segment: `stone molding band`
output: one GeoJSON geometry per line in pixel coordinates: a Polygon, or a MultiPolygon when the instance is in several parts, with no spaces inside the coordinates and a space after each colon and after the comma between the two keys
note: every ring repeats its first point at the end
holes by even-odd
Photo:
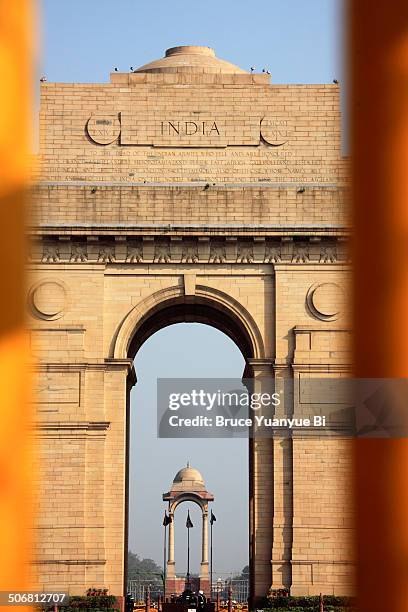
{"type": "Polygon", "coordinates": [[[117,263],[126,264],[222,264],[226,263],[247,264],[259,263],[264,264],[306,264],[310,263],[321,264],[350,263],[350,258],[345,237],[297,236],[284,236],[272,239],[264,236],[241,237],[231,236],[201,236],[196,237],[170,236],[147,236],[133,237],[119,236],[111,237],[101,236],[73,237],[64,235],[57,238],[45,237],[32,240],[28,259],[30,263],[62,264],[112,264],[117,263]]]}
{"type": "Polygon", "coordinates": [[[72,422],[59,422],[55,421],[53,422],[42,422],[35,425],[35,430],[53,431],[57,431],[59,432],[63,430],[74,431],[86,431],[90,430],[95,431],[106,431],[111,426],[109,421],[92,422],[94,421],[72,422]]]}
{"type": "Polygon", "coordinates": [[[50,559],[48,560],[36,560],[32,561],[33,565],[47,565],[51,564],[58,565],[84,565],[88,566],[95,565],[106,565],[106,559],[86,559],[82,560],[60,559],[50,559]]]}

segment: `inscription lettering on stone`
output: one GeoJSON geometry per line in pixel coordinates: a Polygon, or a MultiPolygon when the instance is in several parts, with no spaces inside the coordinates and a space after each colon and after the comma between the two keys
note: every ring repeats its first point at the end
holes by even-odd
{"type": "Polygon", "coordinates": [[[220,136],[220,132],[218,127],[216,121],[211,122],[201,121],[188,121],[161,121],[161,136],[167,135],[172,136],[176,134],[179,136],[191,136],[195,135],[200,136],[209,136],[216,135],[220,136]]]}
{"type": "Polygon", "coordinates": [[[86,128],[88,136],[96,143],[105,145],[114,142],[119,136],[121,127],[119,121],[118,114],[113,114],[111,115],[105,115],[101,116],[97,115],[92,115],[87,122],[86,128]]]}
{"type": "Polygon", "coordinates": [[[291,121],[287,119],[280,119],[266,117],[262,119],[260,126],[261,136],[265,142],[273,146],[280,147],[286,144],[293,136],[293,126],[291,121]]]}

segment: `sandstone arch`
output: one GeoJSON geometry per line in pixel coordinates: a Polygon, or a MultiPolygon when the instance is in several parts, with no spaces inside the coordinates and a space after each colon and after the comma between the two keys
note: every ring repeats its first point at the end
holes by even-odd
{"type": "Polygon", "coordinates": [[[265,351],[262,336],[255,321],[249,312],[236,299],[217,289],[202,285],[197,285],[195,296],[186,296],[182,286],[174,286],[160,290],[149,296],[136,305],[128,314],[122,322],[114,341],[113,355],[114,359],[124,359],[135,354],[140,345],[152,334],[165,326],[182,321],[191,321],[206,323],[223,331],[235,341],[245,357],[250,358],[261,359],[265,357],[265,351]],[[163,317],[163,310],[167,316],[163,317]],[[142,332],[138,338],[138,331],[142,332]]]}

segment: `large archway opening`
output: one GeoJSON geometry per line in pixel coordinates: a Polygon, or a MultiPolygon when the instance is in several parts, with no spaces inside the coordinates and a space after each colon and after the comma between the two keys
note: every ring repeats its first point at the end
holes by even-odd
{"type": "MultiPolygon", "coordinates": [[[[137,307],[131,323],[125,321],[124,326],[128,325],[128,338],[119,331],[118,340],[126,349],[127,357],[133,357],[138,381],[129,395],[128,436],[128,471],[127,548],[132,552],[126,574],[126,590],[133,579],[140,585],[137,591],[139,598],[143,593],[143,584],[152,583],[157,588],[165,562],[162,521],[165,505],[161,500],[162,493],[168,490],[177,471],[189,462],[202,473],[208,487],[215,495],[214,512],[218,520],[214,526],[213,567],[213,589],[224,589],[227,582],[234,578],[241,598],[245,600],[248,594],[249,552],[250,463],[248,439],[158,439],[156,433],[156,378],[241,378],[249,360],[263,353],[255,325],[242,309],[204,298],[179,295],[157,302],[151,300],[147,308],[137,307]],[[153,564],[143,560],[151,558],[153,564]]],[[[193,576],[200,573],[201,537],[200,517],[196,504],[186,502],[178,509],[174,527],[176,576],[184,576],[187,570],[186,529],[186,516],[189,511],[194,527],[190,532],[190,571],[193,576]]]]}

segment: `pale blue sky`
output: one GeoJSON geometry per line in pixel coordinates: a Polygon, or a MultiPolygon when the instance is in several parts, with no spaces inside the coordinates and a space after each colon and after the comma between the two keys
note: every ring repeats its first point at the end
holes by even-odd
{"type": "Polygon", "coordinates": [[[95,82],[108,80],[108,74],[115,66],[124,71],[162,56],[166,48],[183,44],[195,44],[213,46],[220,57],[236,63],[246,70],[254,66],[260,71],[265,67],[271,71],[273,82],[300,83],[331,82],[333,78],[339,77],[340,0],[204,0],[150,0],[40,0],[43,36],[41,70],[50,81],[95,82]]]}
{"type": "MultiPolygon", "coordinates": [[[[203,2],[188,0],[40,0],[40,29],[43,33],[37,72],[51,81],[74,82],[101,82],[109,80],[109,74],[116,65],[122,72],[162,56],[166,48],[183,44],[195,44],[213,46],[218,56],[245,68],[269,69],[274,83],[322,83],[341,78],[340,52],[341,40],[341,0],[207,0],[203,2]]],[[[164,506],[160,495],[168,489],[176,472],[188,460],[203,473],[209,488],[216,496],[214,510],[217,516],[215,572],[240,570],[247,562],[247,511],[248,497],[247,444],[245,440],[156,440],[155,399],[157,377],[188,377],[201,376],[238,377],[242,375],[243,359],[235,345],[218,331],[204,326],[184,324],[163,329],[146,342],[137,355],[136,368],[139,381],[132,395],[132,415],[130,522],[130,546],[133,551],[162,563],[162,518],[164,506]]],[[[176,553],[177,571],[185,572],[185,508],[181,507],[176,525],[176,553]]],[[[191,513],[196,528],[192,529],[193,571],[198,569],[200,531],[197,510],[191,513]]]]}
{"type": "MultiPolygon", "coordinates": [[[[248,441],[243,439],[193,439],[156,439],[156,378],[200,377],[205,378],[241,378],[244,368],[244,360],[237,346],[221,332],[209,326],[185,323],[170,326],[154,334],[140,349],[134,361],[138,382],[131,395],[132,424],[131,428],[130,513],[130,548],[158,561],[162,560],[162,522],[165,505],[161,500],[161,495],[169,490],[174,476],[188,461],[203,474],[208,490],[215,494],[213,507],[217,520],[214,527],[216,538],[214,571],[241,570],[247,562],[248,514],[248,441]]],[[[185,525],[188,506],[195,526],[191,531],[191,558],[193,572],[198,570],[200,550],[201,522],[196,504],[183,504],[176,510],[175,531],[176,565],[178,571],[185,572],[186,567],[185,525]]]]}

